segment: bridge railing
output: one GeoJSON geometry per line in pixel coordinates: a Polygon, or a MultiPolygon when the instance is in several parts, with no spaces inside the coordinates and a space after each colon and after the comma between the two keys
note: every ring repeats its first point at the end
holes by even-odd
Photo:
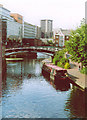
{"type": "Polygon", "coordinates": [[[40,50],[45,50],[55,52],[61,50],[62,48],[55,47],[51,46],[37,46],[39,47],[35,46],[31,46],[29,47],[25,47],[13,48],[6,49],[5,51],[13,50],[20,49],[18,50],[26,49],[27,51],[27,49],[40,50]]]}

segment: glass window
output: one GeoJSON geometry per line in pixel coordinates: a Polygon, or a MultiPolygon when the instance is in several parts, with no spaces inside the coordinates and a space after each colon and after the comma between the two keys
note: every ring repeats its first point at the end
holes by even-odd
{"type": "Polygon", "coordinates": [[[66,36],[66,39],[70,38],[68,37],[70,36],[66,36]]]}
{"type": "Polygon", "coordinates": [[[55,37],[58,38],[58,36],[55,37]]]}

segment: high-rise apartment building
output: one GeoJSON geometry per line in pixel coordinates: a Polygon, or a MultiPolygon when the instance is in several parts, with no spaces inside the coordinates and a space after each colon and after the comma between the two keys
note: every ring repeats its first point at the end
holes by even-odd
{"type": "Polygon", "coordinates": [[[44,19],[46,20],[41,20],[41,38],[52,38],[53,34],[52,30],[53,28],[53,20],[44,19]]]}

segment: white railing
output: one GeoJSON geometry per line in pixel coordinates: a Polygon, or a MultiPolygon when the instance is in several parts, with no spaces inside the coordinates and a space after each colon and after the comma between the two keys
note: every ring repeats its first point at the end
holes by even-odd
{"type": "Polygon", "coordinates": [[[38,47],[32,46],[30,47],[25,47],[15,48],[11,48],[4,50],[6,51],[20,49],[18,50],[27,49],[25,50],[29,49],[40,50],[46,50],[52,52],[50,51],[55,52],[61,50],[61,48],[49,47],[42,46],[44,47],[40,46],[38,47]]]}

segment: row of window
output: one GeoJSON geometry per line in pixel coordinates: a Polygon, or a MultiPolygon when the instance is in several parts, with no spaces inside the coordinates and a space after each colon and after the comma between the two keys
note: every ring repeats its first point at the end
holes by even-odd
{"type": "MultiPolygon", "coordinates": [[[[59,38],[60,36],[60,39],[63,39],[63,36],[56,35],[55,38],[59,38]]],[[[65,36],[67,40],[68,38],[69,40],[69,36],[65,36]]]]}
{"type": "Polygon", "coordinates": [[[32,32],[30,31],[35,32],[35,29],[30,29],[24,28],[24,31],[27,31],[32,32]]]}

